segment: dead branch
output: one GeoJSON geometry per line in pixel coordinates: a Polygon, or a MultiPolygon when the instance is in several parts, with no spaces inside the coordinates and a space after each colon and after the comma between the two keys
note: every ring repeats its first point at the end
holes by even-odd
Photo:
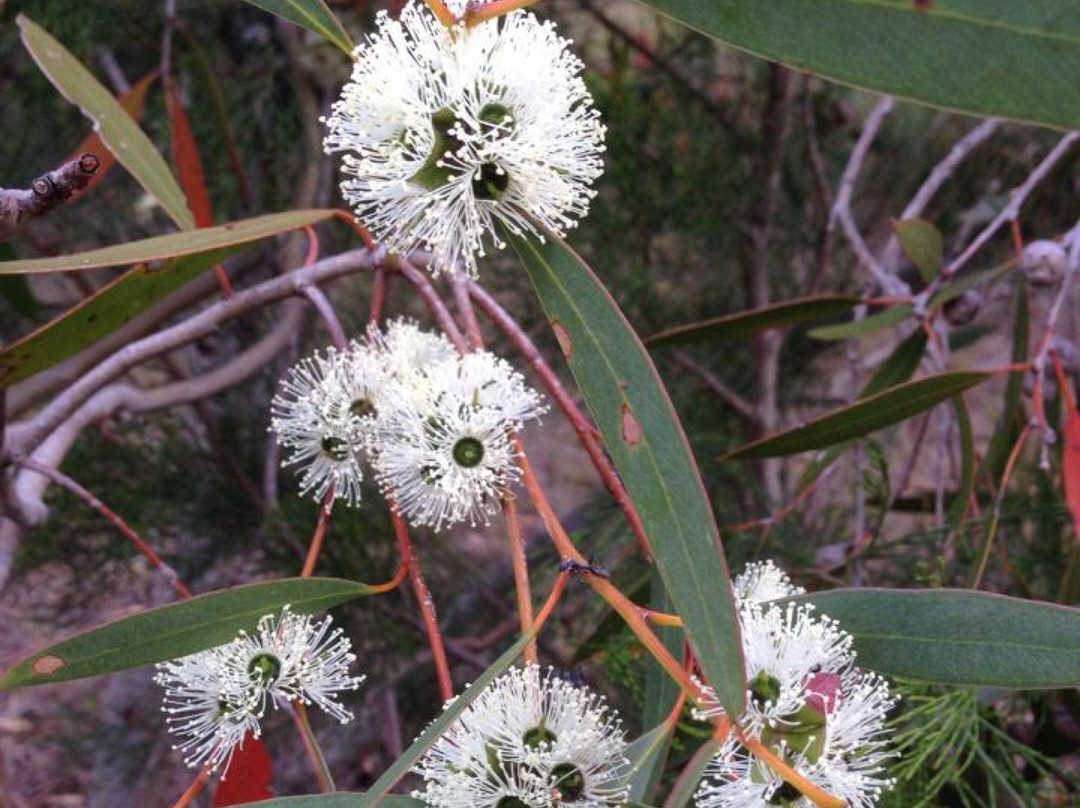
{"type": "Polygon", "coordinates": [[[100,158],[94,153],[88,152],[35,179],[29,189],[10,189],[0,188],[0,242],[10,239],[17,231],[29,221],[44,215],[68,201],[74,193],[87,185],[100,166],[100,158]]]}

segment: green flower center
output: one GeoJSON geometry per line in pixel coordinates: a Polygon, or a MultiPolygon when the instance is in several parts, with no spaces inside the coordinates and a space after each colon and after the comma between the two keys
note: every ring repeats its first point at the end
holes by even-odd
{"type": "Polygon", "coordinates": [[[762,670],[750,682],[751,699],[758,709],[763,709],[767,703],[775,703],[779,698],[781,689],[779,681],[762,670]]]}
{"type": "Polygon", "coordinates": [[[497,164],[488,162],[482,165],[477,175],[472,179],[472,189],[475,197],[480,200],[495,201],[500,199],[509,186],[509,175],[497,164]]]}
{"type": "Polygon", "coordinates": [[[252,657],[248,664],[248,672],[252,680],[264,684],[270,684],[277,680],[281,672],[281,663],[277,657],[267,652],[261,652],[252,657]]]}
{"type": "Polygon", "coordinates": [[[788,808],[798,801],[804,795],[795,787],[786,781],[765,801],[770,805],[780,806],[783,808],[788,808]]]}
{"type": "Polygon", "coordinates": [[[563,800],[570,802],[576,802],[582,799],[585,793],[586,784],[584,775],[577,767],[569,763],[561,763],[552,768],[552,786],[558,790],[563,800]]]}
{"type": "Polygon", "coordinates": [[[464,468],[473,468],[480,464],[484,457],[484,447],[480,440],[473,437],[465,437],[458,440],[455,444],[452,450],[452,455],[455,463],[464,468]]]}
{"type": "Polygon", "coordinates": [[[550,746],[557,740],[556,735],[546,727],[543,719],[538,726],[531,728],[524,733],[522,737],[522,742],[529,748],[533,750],[539,749],[543,745],[550,746]]]}
{"type": "Polygon", "coordinates": [[[511,796],[506,796],[497,801],[495,808],[532,808],[518,797],[511,796]]]}
{"type": "MultiPolygon", "coordinates": [[[[446,158],[460,150],[463,144],[458,134],[461,123],[450,109],[443,108],[432,115],[431,124],[434,139],[428,158],[418,172],[410,178],[411,182],[427,190],[435,190],[444,186],[463,172],[460,167],[451,168],[445,164],[446,158]]],[[[504,170],[494,163],[486,163],[480,167],[478,174],[471,182],[475,198],[490,201],[500,199],[509,184],[509,177],[504,170]]],[[[487,104],[480,110],[479,119],[483,124],[512,130],[514,123],[512,112],[508,107],[496,102],[487,104]]]]}
{"type": "Polygon", "coordinates": [[[349,411],[354,416],[360,418],[374,414],[376,410],[374,405],[369,399],[361,398],[353,401],[350,406],[349,411]]]}
{"type": "Polygon", "coordinates": [[[346,441],[334,436],[323,436],[321,443],[321,449],[324,455],[337,462],[342,462],[348,459],[348,450],[346,441]]]}

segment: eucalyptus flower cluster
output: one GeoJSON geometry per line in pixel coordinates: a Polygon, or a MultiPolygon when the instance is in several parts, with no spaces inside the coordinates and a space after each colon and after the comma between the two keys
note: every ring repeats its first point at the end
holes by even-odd
{"type": "Polygon", "coordinates": [[[323,500],[332,489],[334,497],[354,506],[360,501],[365,467],[370,467],[379,486],[395,508],[414,524],[440,528],[464,521],[486,522],[519,474],[515,434],[526,421],[540,416],[545,409],[539,396],[508,362],[482,350],[460,356],[444,335],[424,331],[406,320],[390,322],[385,331],[374,329],[342,351],[331,349],[303,360],[290,371],[272,405],[272,428],[285,452],[284,464],[297,467],[301,492],[323,500]]]}
{"type": "Polygon", "coordinates": [[[583,63],[569,51],[570,41],[558,35],[553,25],[521,10],[471,27],[462,23],[446,28],[420,3],[411,2],[395,20],[384,11],[377,16],[376,30],[356,49],[353,74],[327,120],[326,153],[342,153],[342,191],[362,222],[392,251],[406,252],[420,246],[430,251],[429,268],[436,274],[461,268],[474,277],[478,260],[490,247],[505,247],[499,229],[542,237],[545,230],[561,235],[586,213],[595,192],[590,186],[601,173],[604,129],[581,75],[583,63]]]}
{"type": "Polygon", "coordinates": [[[561,678],[556,671],[532,665],[502,674],[464,711],[418,763],[415,771],[424,778],[425,787],[412,795],[432,808],[557,808],[562,805],[595,808],[624,805],[628,795],[622,779],[628,762],[625,755],[627,745],[619,719],[609,710],[601,696],[561,678]]]}
{"type": "Polygon", "coordinates": [[[233,753],[249,737],[260,737],[262,720],[269,704],[276,708],[293,703],[315,705],[345,724],[354,716],[339,701],[339,693],[357,689],[365,678],[350,675],[348,668],[357,659],[351,651],[351,644],[340,628],[331,628],[332,620],[329,616],[317,621],[308,615],[296,615],[286,605],[279,614],[267,614],[260,619],[254,634],[241,632],[232,642],[157,665],[156,681],[165,688],[163,708],[170,731],[179,739],[175,747],[182,752],[189,767],[227,768],[233,753]]]}
{"type": "MultiPolygon", "coordinates": [[[[885,718],[896,702],[883,678],[856,667],[851,637],[829,618],[815,614],[811,606],[768,602],[805,592],[769,561],[751,566],[734,581],[748,682],[747,706],[737,722],[745,734],[758,740],[809,781],[854,808],[871,808],[892,782],[883,772],[890,753],[885,718]]],[[[732,735],[709,764],[695,798],[698,808],[813,808],[813,803],[732,735]]],[[[725,713],[709,687],[697,713],[705,719],[725,713]]]]}

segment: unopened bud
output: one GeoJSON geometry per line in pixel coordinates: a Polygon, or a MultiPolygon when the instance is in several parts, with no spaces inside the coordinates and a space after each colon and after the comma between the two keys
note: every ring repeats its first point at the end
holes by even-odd
{"type": "Polygon", "coordinates": [[[1020,257],[1020,268],[1032,284],[1044,286],[1054,284],[1062,275],[1065,269],[1067,260],[1065,249],[1056,242],[1048,240],[1038,240],[1029,243],[1024,248],[1020,257]]]}

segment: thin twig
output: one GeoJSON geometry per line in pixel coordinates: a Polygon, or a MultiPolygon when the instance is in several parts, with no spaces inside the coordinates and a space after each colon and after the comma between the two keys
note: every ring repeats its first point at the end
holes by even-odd
{"type": "Polygon", "coordinates": [[[311,761],[321,793],[333,793],[337,790],[324,754],[313,732],[308,719],[306,707],[302,701],[296,701],[287,703],[291,714],[296,725],[308,756],[311,761]]]}
{"type": "MultiPolygon", "coordinates": [[[[953,145],[949,152],[932,170],[900,215],[900,221],[919,217],[939,190],[951,177],[968,156],[993,135],[1001,126],[1001,119],[989,118],[979,124],[953,145]]],[[[899,242],[894,233],[890,237],[882,253],[881,262],[886,267],[895,268],[900,255],[899,242]]]]}
{"type": "Polygon", "coordinates": [[[478,283],[471,283],[470,293],[487,317],[512,341],[534,370],[571,424],[606,487],[623,513],[646,558],[652,558],[647,536],[639,514],[623,483],[606,455],[599,439],[596,427],[587,419],[563,385],[556,374],[518,323],[478,283]]]}
{"type": "Polygon", "coordinates": [[[348,349],[348,340],[340,321],[335,312],[332,305],[322,290],[313,284],[307,283],[301,286],[301,291],[314,306],[327,329],[335,346],[339,350],[344,351],[348,349]]]}
{"type": "Polygon", "coordinates": [[[174,804],[172,808],[187,808],[198,796],[204,789],[209,782],[210,774],[209,770],[204,768],[199,774],[189,787],[174,804]]]}
{"type": "Polygon", "coordinates": [[[33,180],[29,189],[14,189],[0,188],[0,242],[7,240],[30,220],[45,215],[72,198],[73,194],[87,185],[100,166],[100,158],[94,153],[88,152],[33,180]]]}
{"type": "Polygon", "coordinates": [[[313,533],[309,548],[301,573],[300,577],[310,577],[314,572],[323,545],[330,521],[335,497],[334,487],[332,484],[327,491],[323,502],[320,506],[316,527],[313,533]]]}
{"type": "Polygon", "coordinates": [[[27,457],[12,457],[12,462],[47,478],[69,491],[92,508],[96,510],[118,529],[136,548],[165,578],[181,598],[191,598],[192,593],[179,577],[173,568],[163,561],[159,555],[150,547],[126,521],[83,486],[62,472],[27,457]]]}
{"type": "Polygon", "coordinates": [[[28,453],[94,393],[114,378],[146,360],[212,333],[224,323],[250,311],[261,309],[267,304],[294,295],[307,283],[321,283],[342,275],[374,268],[382,261],[382,251],[353,250],[326,259],[236,293],[231,299],[219,301],[183,322],[125,346],[80,377],[29,421],[10,425],[7,453],[28,453]]]}
{"type": "MultiPolygon", "coordinates": [[[[533,620],[533,611],[525,542],[515,500],[512,495],[503,496],[502,504],[507,526],[507,534],[509,539],[521,630],[524,634],[531,628],[533,620]]],[[[527,663],[537,663],[537,644],[535,638],[526,647],[524,654],[527,663]]]]}
{"type": "Polygon", "coordinates": [[[424,273],[404,257],[400,257],[397,262],[397,267],[400,272],[418,291],[434,317],[439,326],[459,351],[463,353],[468,352],[468,344],[459,329],[448,309],[424,273]]]}
{"type": "Polygon", "coordinates": [[[733,411],[743,419],[756,431],[763,431],[762,421],[755,407],[748,401],[724,383],[718,376],[695,360],[685,350],[677,349],[671,352],[672,359],[699,379],[705,387],[727,404],[733,411]]]}
{"type": "Polygon", "coordinates": [[[842,176],[826,229],[831,231],[839,223],[849,243],[862,263],[871,273],[886,294],[909,294],[910,290],[895,276],[888,272],[872,254],[857,227],[851,208],[853,193],[870,148],[885,119],[894,107],[894,98],[884,95],[875,105],[864,122],[863,129],[852,151],[842,176]]]}
{"type": "Polygon", "coordinates": [[[1011,191],[1008,204],[979,234],[960,255],[949,264],[939,279],[946,280],[960,270],[990,239],[1003,225],[1010,223],[1018,217],[1021,207],[1033,190],[1040,184],[1080,137],[1080,132],[1071,132],[1066,134],[1021,185],[1011,191]]]}
{"type": "Polygon", "coordinates": [[[391,505],[391,517],[403,564],[407,569],[409,578],[423,618],[434,660],[442,701],[448,701],[454,697],[453,683],[447,659],[445,646],[435,609],[434,603],[411,545],[406,524],[393,505],[391,505]]]}

